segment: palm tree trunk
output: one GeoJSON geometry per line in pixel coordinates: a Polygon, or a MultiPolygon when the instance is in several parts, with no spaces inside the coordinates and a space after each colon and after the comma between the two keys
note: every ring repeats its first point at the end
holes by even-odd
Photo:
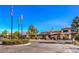
{"type": "Polygon", "coordinates": [[[21,27],[21,38],[23,38],[23,22],[22,20],[21,27]]]}
{"type": "Polygon", "coordinates": [[[11,40],[12,38],[13,34],[12,36],[13,32],[13,16],[11,16],[11,40]]]}
{"type": "Polygon", "coordinates": [[[18,22],[18,40],[20,36],[19,34],[20,32],[19,33],[20,28],[19,19],[18,22]]]}

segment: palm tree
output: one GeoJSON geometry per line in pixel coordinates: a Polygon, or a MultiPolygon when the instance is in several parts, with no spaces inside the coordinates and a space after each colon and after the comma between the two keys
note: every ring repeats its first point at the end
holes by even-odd
{"type": "Polygon", "coordinates": [[[20,31],[21,35],[21,39],[22,38],[23,32],[23,15],[21,15],[19,20],[18,23],[18,33],[21,28],[21,33],[20,31]]]}
{"type": "Polygon", "coordinates": [[[18,33],[19,31],[18,36],[18,40],[20,36],[20,34],[19,36],[20,30],[20,17],[18,20],[18,33]]]}
{"type": "Polygon", "coordinates": [[[11,20],[11,39],[12,39],[13,27],[13,5],[10,12],[11,20]]]}

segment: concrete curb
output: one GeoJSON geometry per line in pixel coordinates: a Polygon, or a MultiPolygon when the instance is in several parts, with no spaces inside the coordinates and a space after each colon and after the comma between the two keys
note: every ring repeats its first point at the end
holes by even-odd
{"type": "Polygon", "coordinates": [[[12,46],[25,46],[26,45],[27,46],[31,44],[32,43],[28,43],[26,44],[14,45],[12,46]]]}
{"type": "Polygon", "coordinates": [[[11,47],[14,46],[12,47],[16,46],[14,47],[19,46],[27,46],[31,44],[32,43],[26,43],[28,44],[24,44],[14,45],[5,45],[3,46],[11,47]]]}

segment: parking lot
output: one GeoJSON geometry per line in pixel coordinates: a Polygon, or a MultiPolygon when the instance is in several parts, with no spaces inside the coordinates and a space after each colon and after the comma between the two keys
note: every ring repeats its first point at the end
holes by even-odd
{"type": "MultiPolygon", "coordinates": [[[[30,45],[17,46],[7,45],[0,45],[0,53],[79,53],[79,46],[78,46],[71,44],[65,44],[59,43],[55,43],[56,41],[52,41],[48,40],[49,41],[45,40],[47,41],[42,40],[44,41],[38,40],[31,40],[30,44],[31,43],[30,45]],[[53,43],[53,42],[54,42],[54,43],[53,43]]],[[[64,40],[60,41],[63,42],[63,41],[64,40]]]]}

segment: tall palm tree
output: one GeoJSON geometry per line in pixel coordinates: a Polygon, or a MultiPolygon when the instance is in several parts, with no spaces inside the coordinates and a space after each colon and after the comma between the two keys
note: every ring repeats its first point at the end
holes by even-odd
{"type": "Polygon", "coordinates": [[[18,20],[18,33],[19,31],[18,36],[18,40],[20,36],[19,37],[20,29],[20,17],[18,20]]]}
{"type": "Polygon", "coordinates": [[[21,15],[19,21],[20,26],[21,30],[21,37],[22,39],[23,31],[23,15],[21,15]]]}
{"type": "Polygon", "coordinates": [[[12,39],[13,27],[13,6],[12,6],[10,11],[11,21],[11,39],[12,39]]]}

